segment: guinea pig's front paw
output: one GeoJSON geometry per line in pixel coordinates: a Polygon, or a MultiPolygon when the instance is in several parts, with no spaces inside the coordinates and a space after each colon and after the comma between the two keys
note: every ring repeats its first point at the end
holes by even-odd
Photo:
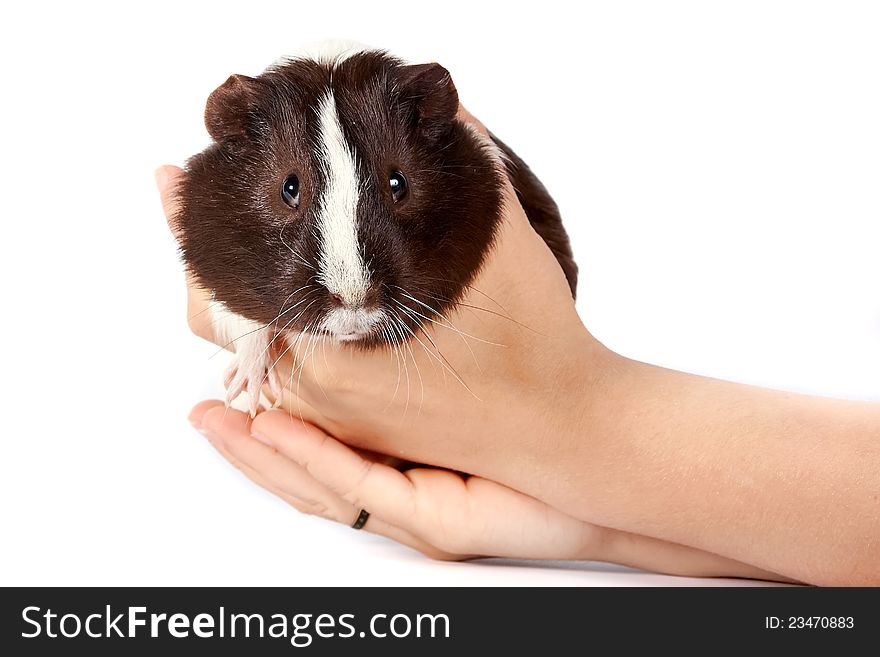
{"type": "Polygon", "coordinates": [[[250,416],[255,417],[257,410],[263,385],[267,383],[277,403],[281,399],[282,385],[269,357],[262,357],[254,359],[243,359],[237,357],[227,369],[225,375],[226,401],[227,407],[243,392],[248,393],[250,416]]]}
{"type": "Polygon", "coordinates": [[[270,333],[265,328],[244,334],[234,341],[236,353],[233,362],[226,370],[224,383],[227,391],[226,402],[228,406],[243,392],[248,393],[250,413],[252,417],[256,415],[262,387],[266,383],[276,400],[280,400],[282,389],[281,383],[274,366],[275,364],[270,347],[271,341],[270,333]]]}
{"type": "Polygon", "coordinates": [[[280,379],[275,371],[274,353],[271,347],[277,336],[275,332],[267,326],[233,313],[221,302],[210,307],[211,318],[216,340],[223,346],[233,346],[235,353],[234,359],[225,372],[224,384],[227,391],[226,400],[227,407],[243,392],[248,393],[251,416],[255,415],[258,407],[262,386],[267,383],[277,402],[281,399],[282,387],[280,379]]]}

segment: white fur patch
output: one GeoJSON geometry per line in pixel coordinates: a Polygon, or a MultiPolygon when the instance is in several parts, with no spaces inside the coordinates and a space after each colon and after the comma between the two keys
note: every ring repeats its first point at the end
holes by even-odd
{"type": "Polygon", "coordinates": [[[208,311],[211,318],[211,325],[215,340],[221,347],[231,344],[237,353],[242,352],[252,357],[256,355],[255,350],[260,342],[264,346],[268,343],[267,332],[262,324],[255,322],[233,312],[223,303],[213,301],[208,311]]]}
{"type": "Polygon", "coordinates": [[[358,41],[345,39],[327,39],[322,41],[306,45],[302,50],[303,55],[320,62],[324,62],[338,64],[356,54],[363,51],[372,49],[370,47],[358,41]]]}
{"type": "Polygon", "coordinates": [[[354,154],[345,139],[339,119],[332,90],[328,92],[322,100],[318,109],[320,129],[320,146],[319,159],[326,181],[322,197],[318,201],[318,224],[321,240],[318,279],[330,292],[340,297],[347,305],[356,306],[364,301],[370,282],[370,276],[362,257],[357,232],[357,209],[360,185],[354,154]]]}
{"type": "Polygon", "coordinates": [[[337,65],[359,52],[374,50],[370,46],[353,40],[341,39],[328,39],[310,43],[297,48],[276,63],[282,64],[291,59],[307,59],[326,64],[337,65]]]}
{"type": "Polygon", "coordinates": [[[329,311],[321,323],[321,328],[341,341],[352,341],[366,336],[385,315],[382,310],[349,309],[340,308],[329,311]]]}

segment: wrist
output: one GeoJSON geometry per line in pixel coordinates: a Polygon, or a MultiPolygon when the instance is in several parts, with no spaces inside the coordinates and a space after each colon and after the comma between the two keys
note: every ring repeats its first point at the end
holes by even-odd
{"type": "Polygon", "coordinates": [[[584,329],[581,335],[560,342],[561,352],[552,356],[561,366],[547,378],[549,384],[540,411],[545,420],[541,434],[528,443],[531,475],[523,491],[569,513],[577,508],[579,518],[590,521],[590,516],[585,513],[592,495],[590,484],[595,478],[596,469],[607,465],[609,434],[606,428],[619,394],[619,383],[623,375],[635,363],[613,352],[584,329]],[[571,507],[573,493],[582,504],[571,507]],[[560,505],[561,500],[567,503],[567,510],[560,505]]]}

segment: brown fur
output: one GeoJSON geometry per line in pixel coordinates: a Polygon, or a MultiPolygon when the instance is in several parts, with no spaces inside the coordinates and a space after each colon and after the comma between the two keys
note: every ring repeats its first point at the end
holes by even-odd
{"type": "MultiPolygon", "coordinates": [[[[315,325],[334,304],[328,292],[315,282],[319,247],[315,201],[326,182],[317,156],[318,122],[315,110],[324,94],[332,88],[344,135],[357,157],[362,186],[357,214],[359,243],[373,282],[369,303],[396,313],[411,329],[420,323],[411,314],[433,316],[428,306],[442,313],[460,298],[492,246],[500,215],[502,178],[486,146],[455,118],[459,98],[447,70],[436,64],[409,66],[379,51],[357,54],[335,66],[307,60],[294,60],[271,68],[256,78],[233,76],[210,96],[206,110],[206,126],[216,143],[187,162],[187,173],[179,189],[181,248],[188,269],[232,311],[265,325],[277,320],[278,328],[303,311],[286,329],[302,330],[315,325]],[[301,202],[295,210],[282,202],[280,185],[291,172],[299,175],[301,202]],[[400,203],[393,203],[387,179],[392,170],[405,173],[409,193],[400,203]],[[412,311],[408,316],[397,303],[412,311]]],[[[495,141],[508,156],[507,173],[534,228],[554,252],[575,293],[576,267],[555,203],[528,167],[500,141],[495,141]]]]}

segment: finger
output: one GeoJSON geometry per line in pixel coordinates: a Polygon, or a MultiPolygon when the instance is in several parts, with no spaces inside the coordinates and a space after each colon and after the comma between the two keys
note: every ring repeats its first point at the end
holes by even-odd
{"type": "Polygon", "coordinates": [[[259,415],[254,421],[251,428],[255,438],[279,450],[282,454],[302,466],[313,477],[356,507],[365,508],[399,527],[407,527],[413,525],[415,509],[415,492],[411,481],[403,474],[394,468],[365,458],[315,426],[291,419],[281,411],[268,411],[259,415]]]}
{"type": "MultiPolygon", "coordinates": [[[[362,530],[372,534],[379,535],[411,548],[433,559],[449,561],[461,560],[464,556],[442,551],[406,530],[393,525],[372,514],[362,530]]],[[[322,506],[316,506],[296,497],[274,485],[248,464],[238,460],[232,453],[228,451],[222,441],[215,441],[211,443],[225,459],[254,483],[275,495],[302,513],[321,517],[333,521],[339,521],[324,515],[322,506]]],[[[361,510],[350,505],[350,519],[342,522],[351,526],[361,510]]]]}
{"type": "Polygon", "coordinates": [[[245,475],[249,480],[275,495],[301,512],[308,515],[320,515],[321,508],[316,507],[308,502],[296,497],[277,487],[249,465],[237,459],[225,446],[223,440],[209,435],[209,442],[230,464],[245,475]]]}
{"type": "Polygon", "coordinates": [[[301,512],[310,515],[318,515],[319,509],[305,501],[276,486],[249,464],[239,460],[227,449],[221,433],[217,434],[203,428],[204,414],[211,409],[225,407],[221,401],[211,400],[199,403],[193,409],[190,415],[190,420],[196,428],[203,430],[210,443],[231,465],[243,473],[246,477],[259,486],[274,494],[301,512]]]}
{"type": "Polygon", "coordinates": [[[257,472],[273,486],[305,502],[316,509],[317,514],[339,522],[347,522],[352,514],[351,505],[346,503],[307,473],[304,469],[277,452],[253,439],[250,432],[250,419],[248,415],[233,409],[215,407],[205,412],[202,419],[204,429],[238,461],[245,463],[257,472]]]}
{"type": "MultiPolygon", "coordinates": [[[[198,430],[203,430],[204,417],[207,412],[212,409],[224,409],[228,406],[224,401],[213,399],[199,402],[191,409],[188,419],[193,426],[198,430]]],[[[278,411],[287,413],[293,421],[300,422],[304,421],[311,424],[319,425],[324,418],[310,406],[304,402],[299,405],[298,400],[293,404],[303,413],[294,413],[286,411],[278,411]]],[[[390,458],[383,455],[368,452],[365,450],[358,450],[362,455],[373,460],[381,460],[390,458]]]]}
{"type": "Polygon", "coordinates": [[[223,402],[219,400],[205,400],[195,405],[189,414],[188,419],[192,425],[198,429],[201,429],[203,425],[203,418],[206,412],[212,409],[224,406],[223,402]]]}
{"type": "MultiPolygon", "coordinates": [[[[235,411],[226,412],[221,402],[211,401],[201,403],[194,408],[191,417],[196,417],[204,429],[208,431],[211,443],[223,457],[252,481],[281,498],[301,512],[352,525],[362,509],[347,502],[312,478],[305,470],[272,448],[266,446],[253,439],[248,431],[249,419],[245,414],[235,411]],[[278,480],[282,475],[285,480],[280,486],[278,480]],[[267,476],[267,469],[272,472],[267,476]]],[[[372,512],[364,530],[380,535],[405,545],[435,559],[456,560],[462,556],[440,550],[406,530],[390,523],[372,512]]]]}
{"type": "Polygon", "coordinates": [[[170,229],[175,238],[179,238],[179,228],[176,224],[175,220],[179,206],[179,198],[177,192],[177,187],[183,179],[184,174],[183,170],[177,167],[169,165],[163,165],[158,168],[155,173],[156,184],[160,195],[164,213],[170,229]]]}

